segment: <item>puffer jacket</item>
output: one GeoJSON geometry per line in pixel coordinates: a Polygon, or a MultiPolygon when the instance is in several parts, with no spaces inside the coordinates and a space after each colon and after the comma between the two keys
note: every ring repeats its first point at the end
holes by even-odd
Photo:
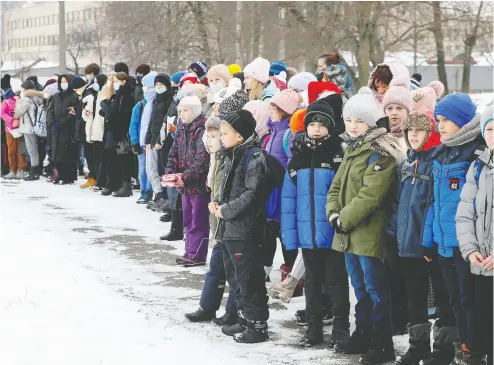
{"type": "Polygon", "coordinates": [[[451,139],[437,147],[433,155],[433,179],[434,183],[433,196],[429,198],[427,216],[421,244],[429,248],[435,248],[434,243],[438,244],[438,253],[445,258],[453,257],[453,248],[459,248],[459,243],[456,236],[456,222],[455,218],[460,200],[461,190],[465,184],[467,172],[471,163],[485,150],[485,142],[480,134],[480,116],[476,115],[472,121],[468,123],[451,138],[461,141],[463,136],[474,133],[474,139],[462,144],[451,146],[451,139]]]}
{"type": "Polygon", "coordinates": [[[133,96],[134,89],[131,83],[127,82],[126,84],[118,89],[115,94],[113,94],[109,100],[103,99],[100,104],[103,113],[105,117],[105,134],[111,133],[111,137],[115,143],[121,143],[128,135],[132,111],[134,104],[134,94],[133,96]]]}
{"type": "Polygon", "coordinates": [[[149,96],[145,98],[147,102],[142,113],[141,122],[139,138],[139,142],[141,146],[146,146],[146,139],[147,133],[151,119],[153,108],[154,102],[156,95],[154,88],[149,96]]]}
{"type": "Polygon", "coordinates": [[[288,162],[288,157],[285,153],[283,147],[283,139],[286,131],[289,127],[290,119],[285,119],[278,122],[272,122],[270,118],[268,121],[268,128],[271,132],[271,136],[267,144],[266,149],[269,154],[277,158],[286,169],[288,162]]]}
{"type": "MultiPolygon", "coordinates": [[[[219,188],[221,181],[222,173],[223,157],[220,153],[216,153],[210,158],[216,160],[213,166],[211,186],[210,187],[211,191],[211,195],[212,201],[218,193],[219,188]]],[[[210,228],[211,232],[216,233],[217,225],[217,218],[212,212],[210,215],[210,228]]]]}
{"type": "Polygon", "coordinates": [[[11,98],[6,98],[2,101],[1,106],[1,118],[5,123],[6,130],[9,134],[11,132],[10,131],[19,128],[13,126],[13,122],[15,118],[14,116],[15,112],[16,100],[14,97],[9,97],[11,98]]]}
{"type": "Polygon", "coordinates": [[[43,92],[38,91],[34,90],[25,90],[23,95],[19,102],[16,103],[14,117],[20,119],[20,123],[19,130],[22,134],[34,134],[33,128],[36,121],[37,113],[37,108],[43,108],[43,92]]]}
{"type": "Polygon", "coordinates": [[[265,152],[261,151],[253,153],[247,165],[246,171],[244,171],[244,155],[250,147],[259,145],[257,138],[253,136],[240,145],[226,151],[223,164],[221,184],[214,199],[221,207],[223,219],[219,219],[218,226],[215,237],[218,241],[239,240],[260,240],[262,234],[266,219],[265,207],[269,193],[269,184],[267,176],[268,167],[265,152]]]}
{"type": "Polygon", "coordinates": [[[162,139],[162,135],[161,132],[164,124],[166,127],[167,118],[167,114],[170,107],[173,101],[173,91],[169,85],[167,85],[167,90],[162,94],[157,94],[154,99],[153,103],[153,107],[149,124],[145,139],[145,145],[151,144],[153,147],[157,144],[162,144],[162,143],[166,137],[162,139]]]}
{"type": "Polygon", "coordinates": [[[144,109],[147,103],[146,99],[144,98],[135,105],[133,109],[132,114],[131,120],[129,128],[129,132],[131,144],[139,144],[140,133],[141,127],[141,121],[144,109]]]}
{"type": "Polygon", "coordinates": [[[82,118],[85,122],[85,128],[86,140],[88,143],[97,142],[102,142],[104,134],[104,118],[100,114],[101,106],[101,102],[104,98],[103,94],[101,91],[97,93],[90,93],[86,95],[83,99],[84,110],[82,112],[82,118]]]}
{"type": "Polygon", "coordinates": [[[314,147],[306,145],[305,133],[296,140],[292,149],[293,158],[288,166],[288,170],[285,176],[282,190],[281,205],[281,232],[282,242],[287,250],[294,250],[298,248],[309,249],[322,248],[331,249],[334,234],[334,230],[326,218],[325,205],[326,197],[343,157],[343,153],[340,146],[341,140],[337,137],[326,140],[320,145],[314,147]]]}
{"type": "MultiPolygon", "coordinates": [[[[475,162],[472,163],[467,173],[466,182],[461,191],[461,200],[459,204],[456,216],[456,233],[460,246],[461,253],[466,261],[468,256],[472,252],[478,251],[485,257],[493,255],[493,223],[494,215],[493,208],[494,180],[493,171],[494,166],[493,157],[493,153],[490,149],[486,148],[483,154],[478,158],[480,163],[477,168],[481,169],[479,174],[475,169],[475,162]],[[478,185],[475,177],[476,173],[478,176],[478,185]]],[[[488,271],[477,266],[471,265],[471,272],[478,275],[493,276],[493,270],[488,271]]]]}
{"type": "Polygon", "coordinates": [[[176,173],[182,173],[181,177],[184,184],[183,188],[176,188],[182,195],[192,195],[196,196],[208,193],[207,184],[206,186],[209,163],[209,155],[202,140],[203,135],[205,132],[205,124],[206,120],[202,115],[190,123],[184,124],[180,119],[177,126],[176,136],[168,156],[167,173],[171,174],[176,173]]]}
{"type": "Polygon", "coordinates": [[[407,154],[407,159],[400,164],[397,170],[398,185],[395,204],[388,227],[388,234],[393,237],[397,237],[398,251],[399,257],[423,259],[424,254],[424,250],[421,244],[421,239],[424,228],[428,199],[433,186],[432,170],[433,166],[432,154],[434,153],[434,149],[418,152],[414,150],[410,149],[407,154]]]}
{"type": "Polygon", "coordinates": [[[371,256],[384,260],[386,248],[388,217],[389,206],[394,198],[391,194],[397,184],[396,173],[397,166],[404,159],[405,151],[401,150],[398,139],[387,133],[385,128],[373,128],[359,140],[355,142],[350,146],[344,144],[345,154],[341,165],[334,179],[327,196],[326,215],[328,219],[335,213],[339,214],[341,226],[345,234],[335,234],[332,246],[334,250],[342,252],[349,252],[359,256],[371,256]]]}

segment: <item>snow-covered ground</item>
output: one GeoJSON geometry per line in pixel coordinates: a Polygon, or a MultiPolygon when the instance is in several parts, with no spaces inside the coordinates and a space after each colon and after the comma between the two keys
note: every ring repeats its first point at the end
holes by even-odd
{"type": "MultiPolygon", "coordinates": [[[[357,357],[339,356],[322,346],[316,349],[302,350],[293,345],[304,334],[294,321],[295,311],[304,307],[304,298],[296,298],[288,306],[276,301],[270,301],[270,342],[254,345],[237,344],[213,324],[192,324],[183,317],[184,313],[197,309],[206,267],[187,269],[175,266],[175,259],[183,250],[183,242],[164,243],[156,238],[168,231],[169,225],[158,221],[158,215],[135,203],[137,197],[122,199],[107,197],[71,186],[55,186],[42,180],[34,182],[0,181],[0,365],[88,365],[221,364],[357,364],[357,357]]],[[[396,352],[402,352],[406,346],[406,337],[395,338],[396,352]]],[[[278,268],[282,258],[277,256],[275,264],[278,268]]],[[[279,271],[275,271],[271,276],[279,279],[279,271]]]]}

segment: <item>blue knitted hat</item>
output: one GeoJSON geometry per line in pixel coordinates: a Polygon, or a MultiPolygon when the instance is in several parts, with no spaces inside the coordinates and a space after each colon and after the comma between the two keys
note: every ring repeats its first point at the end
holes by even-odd
{"type": "Polygon", "coordinates": [[[441,115],[451,121],[459,127],[461,128],[473,119],[476,113],[477,108],[468,95],[463,93],[454,94],[448,95],[436,104],[434,111],[434,119],[438,120],[437,116],[441,115]]]}
{"type": "Polygon", "coordinates": [[[180,81],[183,76],[188,72],[185,71],[181,71],[174,73],[171,77],[171,81],[176,84],[180,84],[180,81]]]}
{"type": "Polygon", "coordinates": [[[277,61],[273,63],[272,63],[269,70],[269,74],[270,76],[274,76],[279,75],[282,71],[287,72],[287,70],[286,65],[282,62],[277,61]]]}

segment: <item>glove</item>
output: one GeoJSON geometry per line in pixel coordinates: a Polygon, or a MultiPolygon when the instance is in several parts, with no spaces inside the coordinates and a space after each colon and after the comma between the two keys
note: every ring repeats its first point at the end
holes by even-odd
{"type": "Polygon", "coordinates": [[[424,256],[431,259],[435,257],[436,255],[436,250],[428,247],[423,246],[424,254],[424,256]]]}
{"type": "Polygon", "coordinates": [[[346,233],[341,227],[341,222],[339,217],[340,217],[338,213],[333,213],[329,218],[329,222],[336,232],[340,234],[344,234],[346,233]]]}
{"type": "Polygon", "coordinates": [[[138,144],[134,144],[130,147],[132,147],[132,152],[136,155],[140,155],[142,153],[142,149],[140,145],[138,144]]]}

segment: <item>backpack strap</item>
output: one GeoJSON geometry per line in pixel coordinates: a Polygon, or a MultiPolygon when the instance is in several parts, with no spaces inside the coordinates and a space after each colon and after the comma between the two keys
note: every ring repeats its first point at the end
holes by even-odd
{"type": "Polygon", "coordinates": [[[474,178],[478,189],[480,177],[482,169],[484,165],[483,161],[478,158],[474,161],[474,168],[473,172],[474,178]]]}
{"type": "Polygon", "coordinates": [[[260,151],[264,151],[259,147],[255,146],[252,146],[248,148],[244,154],[243,159],[243,168],[244,176],[245,176],[247,172],[248,164],[252,156],[256,153],[260,151]]]}
{"type": "Polygon", "coordinates": [[[35,106],[35,120],[33,121],[29,113],[29,111],[28,109],[27,114],[30,120],[33,127],[37,125],[38,107],[39,107],[35,100],[31,97],[28,97],[33,103],[35,106]]]}
{"type": "Polygon", "coordinates": [[[289,148],[289,136],[291,132],[290,128],[288,128],[285,132],[283,138],[283,142],[282,144],[285,155],[288,156],[289,148]]]}

